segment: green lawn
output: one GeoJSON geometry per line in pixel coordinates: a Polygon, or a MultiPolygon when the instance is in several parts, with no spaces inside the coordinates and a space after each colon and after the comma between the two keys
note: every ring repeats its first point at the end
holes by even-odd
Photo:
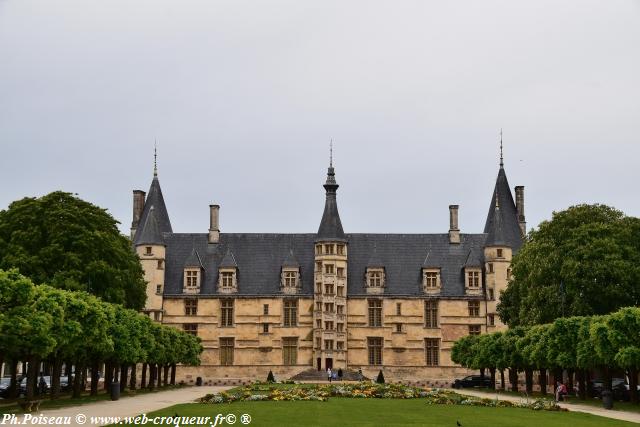
{"type": "MultiPolygon", "coordinates": [[[[499,390],[495,391],[486,389],[475,388],[472,390],[488,394],[488,398],[497,395],[505,395],[516,396],[526,398],[526,394],[523,392],[516,392],[499,390]]],[[[569,401],[563,403],[571,404],[584,405],[602,408],[602,400],[594,398],[589,398],[585,400],[582,400],[576,397],[572,397],[569,401]]],[[[636,412],[640,413],[640,405],[622,401],[614,401],[614,406],[613,410],[636,412]]],[[[530,397],[536,398],[545,397],[538,392],[534,392],[530,397]]],[[[546,399],[553,399],[553,394],[547,394],[546,399]]]]}
{"type": "Polygon", "coordinates": [[[302,401],[266,402],[236,402],[229,404],[186,404],[173,406],[147,415],[151,417],[160,416],[209,416],[213,418],[219,413],[224,415],[233,414],[237,417],[236,425],[241,426],[240,418],[242,414],[250,414],[252,426],[335,426],[339,427],[366,426],[376,427],[383,426],[437,426],[456,427],[456,420],[464,427],[484,426],[499,427],[527,426],[538,427],[565,427],[569,426],[590,427],[632,426],[636,424],[589,415],[584,413],[535,411],[527,409],[474,407],[457,405],[427,405],[424,399],[360,399],[331,397],[327,402],[302,401]]]}

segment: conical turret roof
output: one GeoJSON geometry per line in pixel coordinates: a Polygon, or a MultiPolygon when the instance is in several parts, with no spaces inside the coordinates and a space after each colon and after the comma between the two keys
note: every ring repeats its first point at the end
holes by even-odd
{"type": "Polygon", "coordinates": [[[501,165],[499,170],[484,229],[484,233],[488,234],[485,246],[503,246],[510,247],[515,250],[519,249],[522,244],[522,239],[521,230],[518,221],[516,206],[511,192],[504,167],[501,165]]]}
{"type": "Polygon", "coordinates": [[[333,167],[331,164],[328,170],[326,183],[324,185],[326,192],[326,196],[325,207],[317,235],[317,241],[346,241],[346,237],[341,222],[337,205],[337,190],[339,186],[335,179],[335,172],[333,167]]]}
{"type": "Polygon", "coordinates": [[[152,206],[149,210],[142,227],[136,234],[137,238],[136,243],[138,245],[164,245],[164,239],[159,227],[155,210],[152,206]]]}
{"type": "MultiPolygon", "coordinates": [[[[171,233],[172,229],[167,209],[165,204],[160,185],[157,175],[154,175],[145,203],[143,211],[140,220],[140,224],[146,224],[149,213],[153,208],[158,230],[161,233],[171,233]]],[[[142,231],[139,227],[134,238],[134,242],[136,245],[141,244],[141,240],[142,231]]]]}

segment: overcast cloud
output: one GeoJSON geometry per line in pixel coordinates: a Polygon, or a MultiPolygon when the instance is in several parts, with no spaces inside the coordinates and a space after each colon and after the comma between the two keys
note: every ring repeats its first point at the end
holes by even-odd
{"type": "Polygon", "coordinates": [[[220,203],[222,232],[316,232],[322,214],[329,139],[334,139],[340,213],[346,232],[447,232],[449,203],[459,203],[462,232],[482,232],[498,167],[499,128],[504,128],[505,164],[511,186],[526,185],[527,221],[533,227],[553,212],[581,202],[603,202],[640,217],[638,158],[640,154],[640,1],[297,1],[63,1],[0,0],[0,210],[16,199],[64,189],[110,210],[127,232],[131,221],[131,189],[148,189],[152,176],[154,138],[158,140],[160,180],[175,232],[207,232],[209,203],[220,203]]]}

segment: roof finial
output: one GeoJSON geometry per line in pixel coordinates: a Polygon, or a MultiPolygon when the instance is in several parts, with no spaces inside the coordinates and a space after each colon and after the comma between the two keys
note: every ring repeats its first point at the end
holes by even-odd
{"type": "Polygon", "coordinates": [[[157,177],[157,139],[155,139],[154,144],[154,177],[157,177]]]}
{"type": "Polygon", "coordinates": [[[501,127],[500,132],[500,167],[502,167],[504,166],[503,153],[503,132],[501,127]]]}
{"type": "Polygon", "coordinates": [[[333,160],[333,140],[331,137],[330,144],[330,167],[333,167],[332,158],[333,160]]]}

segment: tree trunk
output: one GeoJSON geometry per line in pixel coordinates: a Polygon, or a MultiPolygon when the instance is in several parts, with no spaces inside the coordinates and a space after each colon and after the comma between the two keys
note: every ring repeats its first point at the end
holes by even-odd
{"type": "Polygon", "coordinates": [[[539,380],[540,390],[542,395],[545,396],[547,395],[547,371],[544,367],[539,370],[539,380]]]}
{"type": "Polygon", "coordinates": [[[587,397],[589,397],[593,396],[593,385],[591,379],[592,378],[590,370],[585,370],[585,377],[587,393],[587,397]]]}
{"type": "Polygon", "coordinates": [[[133,363],[131,367],[131,371],[129,388],[131,391],[135,391],[136,389],[136,383],[137,379],[136,376],[137,364],[133,363]]]}
{"type": "Polygon", "coordinates": [[[481,368],[480,371],[480,375],[482,379],[483,381],[485,377],[485,368],[481,368]]]}
{"type": "Polygon", "coordinates": [[[603,390],[605,390],[612,391],[612,377],[610,368],[607,365],[603,370],[603,390]]]}
{"type": "Polygon", "coordinates": [[[511,385],[511,389],[514,393],[519,391],[518,382],[518,373],[517,369],[513,368],[509,368],[509,380],[511,385]]]}
{"type": "Polygon", "coordinates": [[[175,363],[171,365],[171,385],[175,385],[176,381],[176,365],[175,363]]]}
{"type": "Polygon", "coordinates": [[[113,371],[112,364],[109,362],[105,362],[104,383],[104,390],[108,392],[109,392],[113,376],[113,371]]]}
{"type": "Polygon", "coordinates": [[[147,363],[143,363],[142,366],[141,380],[141,384],[140,388],[144,389],[147,385],[147,363]]]}
{"type": "Polygon", "coordinates": [[[72,363],[66,362],[65,365],[67,380],[68,385],[71,390],[73,389],[74,380],[73,375],[73,369],[72,363]]]}
{"type": "Polygon", "coordinates": [[[56,399],[59,397],[60,389],[60,380],[62,372],[61,371],[62,365],[61,367],[62,362],[57,358],[53,358],[53,364],[51,378],[51,399],[56,399]]]}
{"type": "Polygon", "coordinates": [[[559,368],[555,368],[553,372],[554,378],[554,393],[556,387],[559,382],[562,383],[563,381],[563,370],[559,368]]]}
{"type": "Polygon", "coordinates": [[[504,392],[506,389],[506,385],[505,380],[504,369],[500,369],[501,383],[501,388],[504,392]]]}
{"type": "Polygon", "coordinates": [[[13,398],[13,399],[17,398],[19,393],[19,389],[17,379],[17,374],[18,364],[19,364],[17,360],[12,360],[11,363],[11,376],[9,394],[9,398],[13,398]]]}
{"type": "Polygon", "coordinates": [[[79,398],[81,397],[82,387],[82,371],[83,369],[80,363],[76,363],[75,366],[74,374],[73,391],[72,398],[79,398]]]}
{"type": "Polygon", "coordinates": [[[93,361],[91,367],[91,380],[90,395],[93,396],[97,396],[98,392],[99,374],[99,362],[97,361],[93,361]]]}
{"type": "Polygon", "coordinates": [[[27,372],[26,391],[26,400],[33,400],[35,395],[35,384],[37,381],[38,360],[35,356],[31,356],[27,358],[28,364],[27,372]]]}
{"type": "Polygon", "coordinates": [[[126,389],[128,378],[128,367],[126,364],[122,364],[120,370],[120,377],[121,375],[120,382],[120,389],[121,393],[125,391],[126,389]]]}
{"type": "Polygon", "coordinates": [[[639,403],[638,393],[637,389],[638,383],[638,368],[633,368],[629,370],[629,379],[630,397],[630,401],[635,404],[639,403]]]}
{"type": "Polygon", "coordinates": [[[567,371],[567,380],[568,378],[567,387],[567,392],[571,395],[575,394],[574,391],[574,385],[573,370],[569,369],[567,371]]]}
{"type": "Polygon", "coordinates": [[[167,386],[168,384],[169,366],[168,364],[164,366],[163,383],[164,386],[167,386]]]}
{"type": "Polygon", "coordinates": [[[587,392],[586,379],[587,375],[586,370],[580,368],[577,372],[577,378],[579,390],[579,398],[582,400],[586,400],[587,396],[587,392]]]}
{"type": "Polygon", "coordinates": [[[527,394],[531,395],[533,392],[533,369],[531,368],[526,368],[525,371],[525,376],[526,390],[527,394]]]}
{"type": "Polygon", "coordinates": [[[490,388],[493,390],[495,390],[496,375],[496,369],[494,368],[489,368],[490,374],[490,378],[491,383],[490,388]]]}
{"type": "Polygon", "coordinates": [[[155,386],[155,380],[156,376],[155,369],[155,364],[150,364],[149,367],[149,383],[148,387],[149,389],[153,389],[155,386]]]}
{"type": "Polygon", "coordinates": [[[156,364],[155,366],[156,378],[156,382],[155,380],[156,387],[160,388],[162,385],[162,371],[161,366],[160,364],[156,364]]]}

